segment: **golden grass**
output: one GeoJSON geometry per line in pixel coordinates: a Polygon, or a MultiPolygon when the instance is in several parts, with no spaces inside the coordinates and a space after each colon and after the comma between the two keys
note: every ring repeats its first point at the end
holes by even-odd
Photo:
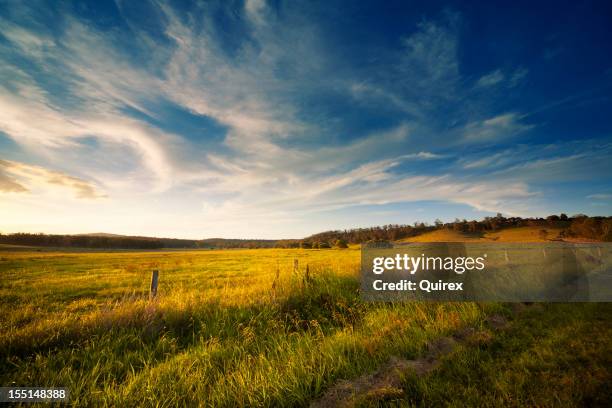
{"type": "Polygon", "coordinates": [[[493,232],[473,233],[466,233],[445,229],[441,229],[429,232],[414,237],[404,238],[398,242],[514,242],[519,243],[546,242],[552,240],[557,239],[563,228],[537,227],[517,227],[515,228],[508,228],[493,232]],[[540,232],[543,230],[547,231],[545,236],[540,232]]]}
{"type": "MultiPolygon", "coordinates": [[[[111,252],[2,251],[0,255],[0,356],[5,364],[0,365],[0,381],[4,385],[69,387],[74,406],[306,406],[333,384],[372,371],[393,356],[412,358],[422,354],[431,340],[470,325],[480,326],[488,313],[506,313],[508,309],[501,304],[451,303],[366,303],[360,299],[358,275],[361,252],[355,249],[337,250],[261,249],[257,250],[111,252]],[[156,300],[147,298],[151,270],[160,270],[160,284],[156,300]],[[292,266],[297,258],[299,266],[296,272],[292,266]]],[[[428,237],[448,238],[442,231],[428,237]]]]}
{"type": "Polygon", "coordinates": [[[333,382],[371,370],[394,354],[418,354],[431,338],[482,319],[494,305],[483,307],[473,304],[368,304],[360,301],[358,275],[360,252],[352,249],[304,250],[263,249],[259,250],[111,252],[3,252],[0,262],[0,356],[6,363],[0,369],[2,384],[65,386],[71,390],[73,404],[89,406],[172,406],[182,405],[241,406],[305,406],[333,382]],[[147,299],[151,269],[160,269],[160,283],[157,300],[147,299]],[[300,263],[297,272],[293,270],[294,258],[300,263]],[[306,264],[311,278],[306,280],[306,264]]]}
{"type": "Polygon", "coordinates": [[[516,228],[510,228],[485,234],[485,239],[500,242],[546,242],[558,238],[563,228],[539,227],[518,227],[516,228]],[[545,237],[540,231],[546,231],[545,237]]]}
{"type": "Polygon", "coordinates": [[[453,230],[443,229],[439,229],[416,236],[407,238],[400,240],[400,242],[463,242],[484,241],[479,234],[471,234],[458,232],[453,230]]]}

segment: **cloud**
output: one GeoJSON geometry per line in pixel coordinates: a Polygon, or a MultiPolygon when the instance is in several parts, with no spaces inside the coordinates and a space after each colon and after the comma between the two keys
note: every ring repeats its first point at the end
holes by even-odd
{"type": "Polygon", "coordinates": [[[403,91],[407,91],[407,95],[426,105],[432,102],[432,98],[443,100],[452,99],[455,95],[460,77],[459,72],[457,30],[459,15],[447,13],[441,24],[433,21],[424,21],[418,25],[418,31],[403,39],[403,50],[399,57],[399,62],[397,66],[400,79],[394,86],[401,86],[403,91]]]}
{"type": "MultiPolygon", "coordinates": [[[[0,192],[10,193],[12,192],[19,193],[28,192],[29,190],[10,177],[6,174],[0,168],[0,192]]],[[[0,160],[0,167],[2,164],[0,160]]]]}
{"type": "Polygon", "coordinates": [[[245,9],[246,13],[252,21],[253,21],[257,24],[262,24],[264,21],[264,13],[266,8],[266,4],[265,0],[245,0],[245,9]]]}
{"type": "Polygon", "coordinates": [[[483,76],[477,81],[476,86],[479,87],[488,87],[497,85],[505,79],[505,75],[498,69],[490,73],[483,76]]]}
{"type": "Polygon", "coordinates": [[[458,165],[476,175],[485,174],[502,182],[510,180],[539,185],[550,183],[558,185],[560,180],[566,183],[577,182],[591,182],[604,183],[609,179],[608,175],[612,172],[612,166],[609,159],[612,149],[612,145],[591,139],[577,141],[561,141],[549,144],[522,144],[507,148],[502,151],[494,150],[475,153],[459,161],[458,165]]]}
{"type": "Polygon", "coordinates": [[[523,67],[519,67],[508,75],[504,74],[501,69],[497,69],[479,78],[476,84],[476,88],[485,88],[494,87],[500,85],[504,85],[508,88],[513,88],[519,85],[525,79],[528,74],[528,70],[523,67]]]}
{"type": "MultiPolygon", "coordinates": [[[[308,69],[308,61],[314,61],[308,37],[301,38],[295,47],[285,47],[286,43],[303,34],[286,25],[271,22],[255,31],[255,40],[259,46],[251,46],[248,42],[240,48],[240,58],[229,56],[218,42],[214,31],[205,28],[207,23],[210,27],[215,26],[208,16],[204,16],[204,28],[183,22],[171,9],[166,8],[165,12],[169,22],[166,29],[168,36],[176,43],[165,70],[165,80],[162,87],[167,97],[196,113],[210,117],[229,127],[225,144],[237,152],[261,158],[273,157],[281,152],[275,140],[303,130],[304,126],[295,116],[295,110],[291,104],[281,102],[286,91],[294,89],[299,82],[300,72],[295,72],[298,78],[289,82],[278,75],[278,62],[287,60],[296,69],[308,69]],[[298,59],[303,62],[297,65],[298,59]]],[[[250,17],[260,19],[265,5],[261,2],[247,2],[246,7],[250,17]]]]}
{"type": "Polygon", "coordinates": [[[12,47],[0,48],[0,77],[12,79],[0,85],[0,129],[43,166],[8,164],[0,175],[0,190],[7,192],[71,191],[80,198],[100,198],[99,184],[110,197],[139,200],[142,207],[158,200],[172,211],[179,204],[197,202],[197,213],[188,213],[201,222],[201,229],[239,219],[257,219],[260,225],[300,222],[307,224],[320,213],[363,205],[433,200],[464,204],[492,211],[523,211],[533,194],[532,187],[515,178],[500,192],[498,183],[481,175],[486,170],[507,168],[502,156],[464,153],[459,161],[453,151],[466,145],[477,148],[521,135],[531,128],[519,110],[498,110],[493,102],[500,88],[516,86],[527,76],[527,69],[495,70],[479,79],[479,91],[461,75],[459,53],[460,14],[448,13],[407,28],[397,47],[370,50],[365,44],[357,61],[346,59],[330,36],[304,8],[293,3],[276,12],[274,4],[259,0],[248,0],[240,10],[222,1],[179,11],[169,5],[155,3],[150,24],[157,26],[153,33],[121,7],[124,20],[109,30],[99,30],[66,11],[53,34],[38,26],[2,24],[0,28],[12,47]],[[175,131],[157,109],[164,104],[222,128],[221,137],[209,142],[207,130],[175,131]],[[129,41],[120,33],[124,22],[129,26],[129,41]],[[214,16],[228,17],[222,27],[214,16]],[[46,167],[61,168],[67,173],[54,172],[46,167]],[[29,64],[15,64],[20,58],[29,64]]]}
{"type": "Polygon", "coordinates": [[[508,156],[506,152],[502,152],[498,153],[491,153],[484,157],[467,161],[464,160],[463,169],[473,169],[490,168],[491,165],[495,163],[499,163],[505,159],[508,156]]]}
{"type": "MultiPolygon", "coordinates": [[[[49,94],[37,80],[19,67],[13,68],[23,79],[12,84],[13,89],[0,86],[0,130],[29,150],[48,159],[58,159],[67,151],[78,149],[81,138],[93,137],[105,142],[124,144],[126,151],[136,151],[143,167],[155,176],[154,190],[167,189],[172,183],[174,169],[168,154],[171,147],[181,142],[175,136],[159,130],[126,116],[120,110],[127,106],[146,111],[139,102],[146,96],[154,98],[160,82],[142,70],[125,62],[127,58],[109,44],[109,40],[80,23],[69,18],[62,47],[48,47],[33,57],[34,62],[45,66],[47,73],[55,77],[53,81],[62,81],[58,78],[70,77],[65,84],[70,92],[66,100],[78,101],[78,104],[65,106],[49,94]]],[[[36,37],[41,44],[51,42],[44,33],[27,32],[23,28],[10,38],[14,42],[18,41],[32,43],[36,37]]],[[[69,163],[78,166],[84,163],[69,163]]]]}
{"type": "Polygon", "coordinates": [[[42,189],[50,189],[55,190],[57,186],[63,190],[67,189],[72,191],[76,198],[85,199],[96,199],[105,197],[91,182],[57,171],[38,166],[12,161],[4,160],[0,160],[0,191],[5,192],[15,192],[20,193],[33,192],[42,189]],[[28,185],[27,189],[24,185],[28,185]]]}
{"type": "Polygon", "coordinates": [[[402,157],[409,158],[415,158],[427,160],[432,159],[441,159],[447,157],[444,155],[442,155],[429,152],[424,152],[422,151],[416,154],[406,155],[402,157]]]}
{"type": "Polygon", "coordinates": [[[506,113],[483,120],[469,123],[464,128],[463,132],[465,140],[472,142],[494,141],[498,141],[515,136],[534,127],[520,122],[520,116],[516,113],[506,113]]]}
{"type": "Polygon", "coordinates": [[[595,200],[612,200],[612,194],[608,193],[599,193],[601,194],[596,194],[588,195],[587,198],[595,200]]]}
{"type": "Polygon", "coordinates": [[[525,68],[524,67],[520,67],[516,69],[512,75],[509,80],[508,86],[512,88],[518,86],[527,76],[529,71],[525,68]]]}
{"type": "MultiPolygon", "coordinates": [[[[135,120],[108,113],[72,112],[66,113],[49,106],[48,102],[15,95],[9,95],[0,88],[0,129],[19,143],[42,156],[59,155],[68,150],[78,148],[81,139],[91,136],[110,142],[121,143],[125,148],[136,151],[140,157],[143,166],[156,176],[156,189],[166,189],[172,181],[173,170],[165,149],[160,142],[165,139],[168,145],[172,143],[172,137],[135,120]]],[[[28,90],[33,94],[41,94],[33,87],[28,90]]]]}

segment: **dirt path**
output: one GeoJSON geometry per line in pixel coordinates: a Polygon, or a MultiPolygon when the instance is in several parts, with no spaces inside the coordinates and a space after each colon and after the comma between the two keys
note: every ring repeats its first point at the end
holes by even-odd
{"type": "MultiPolygon", "coordinates": [[[[427,353],[418,359],[410,360],[396,357],[392,357],[374,373],[364,375],[352,380],[343,380],[330,388],[322,397],[311,404],[311,408],[351,407],[368,402],[380,401],[402,397],[404,393],[401,386],[405,377],[412,375],[423,376],[434,370],[440,363],[440,359],[444,356],[452,353],[458,345],[463,343],[474,344],[490,340],[491,334],[487,331],[479,331],[471,327],[460,330],[449,337],[441,337],[427,344],[427,353]]],[[[505,329],[508,325],[507,319],[500,315],[491,315],[485,320],[493,331],[505,329]]]]}

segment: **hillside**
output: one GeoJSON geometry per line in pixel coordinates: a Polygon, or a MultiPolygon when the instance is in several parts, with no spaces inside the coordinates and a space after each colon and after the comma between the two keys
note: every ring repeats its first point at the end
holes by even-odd
{"type": "Polygon", "coordinates": [[[558,239],[574,242],[601,241],[612,242],[612,217],[595,216],[590,217],[580,213],[570,217],[565,214],[551,215],[545,218],[529,218],[513,217],[507,218],[498,213],[496,217],[486,217],[481,220],[458,220],[445,223],[440,220],[436,220],[433,225],[420,222],[416,222],[411,225],[403,224],[389,224],[375,227],[328,231],[312,235],[303,239],[306,244],[327,243],[331,244],[340,241],[350,244],[357,244],[373,241],[412,242],[459,241],[472,241],[477,240],[508,242],[540,242],[545,240],[558,239]]]}
{"type": "Polygon", "coordinates": [[[557,238],[563,229],[552,227],[545,228],[533,226],[534,227],[511,227],[496,231],[476,233],[469,233],[446,229],[442,229],[424,233],[420,235],[399,240],[398,242],[546,242],[557,238]],[[541,231],[545,231],[545,234],[541,231]]]}
{"type": "Polygon", "coordinates": [[[493,232],[489,232],[485,234],[485,239],[500,242],[544,242],[558,238],[563,228],[547,227],[515,227],[493,232]],[[545,235],[541,232],[545,231],[545,235]]]}
{"type": "Polygon", "coordinates": [[[412,237],[405,238],[397,241],[398,242],[463,242],[484,241],[483,234],[477,233],[467,233],[445,229],[441,229],[428,232],[412,237]]]}

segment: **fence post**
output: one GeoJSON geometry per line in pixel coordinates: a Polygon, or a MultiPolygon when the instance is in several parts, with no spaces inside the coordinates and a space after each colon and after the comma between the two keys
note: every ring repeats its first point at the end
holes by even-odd
{"type": "Polygon", "coordinates": [[[152,272],[151,279],[150,292],[150,296],[151,298],[155,298],[157,294],[158,283],[159,271],[157,270],[153,270],[152,272]]]}

